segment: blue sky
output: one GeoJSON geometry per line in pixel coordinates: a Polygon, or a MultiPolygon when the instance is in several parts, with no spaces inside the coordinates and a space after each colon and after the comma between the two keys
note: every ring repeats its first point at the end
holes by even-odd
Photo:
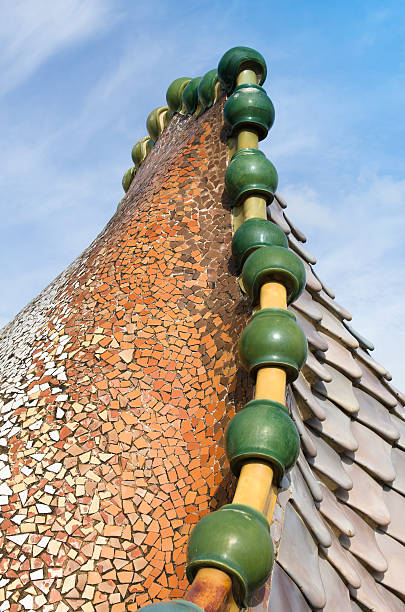
{"type": "Polygon", "coordinates": [[[89,244],[110,218],[122,196],[121,177],[131,164],[130,153],[133,144],[146,133],[145,120],[150,110],[165,103],[165,91],[172,80],[180,76],[199,76],[216,66],[223,52],[239,43],[257,48],[266,58],[270,72],[265,87],[276,106],[276,123],[262,147],[279,172],[279,191],[288,201],[288,214],[308,238],[307,247],[318,258],[317,273],[336,292],[336,299],[353,313],[353,326],[376,344],[375,358],[393,372],[395,385],[404,387],[405,252],[403,235],[405,231],[405,35],[405,6],[402,1],[345,0],[335,3],[319,0],[182,2],[110,0],[15,0],[3,3],[0,30],[0,128],[1,132],[0,165],[1,220],[0,231],[2,299],[0,305],[0,326],[6,323],[89,244]]]}

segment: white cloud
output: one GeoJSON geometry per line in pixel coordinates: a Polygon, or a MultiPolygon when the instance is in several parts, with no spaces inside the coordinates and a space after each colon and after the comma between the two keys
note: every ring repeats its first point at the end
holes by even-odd
{"type": "Polygon", "coordinates": [[[110,9],[106,0],[88,0],[84,3],[80,0],[60,0],[53,2],[46,0],[15,0],[2,6],[2,18],[0,24],[0,71],[2,75],[0,87],[0,95],[10,91],[27,78],[45,61],[64,47],[78,42],[110,24],[113,17],[110,13],[110,9]]]}

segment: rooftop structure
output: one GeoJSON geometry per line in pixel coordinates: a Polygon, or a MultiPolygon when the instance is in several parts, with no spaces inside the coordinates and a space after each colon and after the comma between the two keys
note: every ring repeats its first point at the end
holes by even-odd
{"type": "Polygon", "coordinates": [[[147,118],[148,135],[137,142],[132,151],[133,166],[123,176],[125,195],[107,226],[82,255],[1,331],[0,342],[1,461],[0,466],[1,550],[0,610],[129,612],[161,600],[159,610],[234,611],[242,608],[289,612],[316,610],[350,612],[358,610],[405,611],[403,571],[405,559],[405,397],[390,384],[390,373],[372,359],[373,344],[352,328],[350,313],[336,301],[333,292],[316,274],[316,258],[303,246],[307,237],[291,222],[285,201],[277,191],[277,170],[258,148],[274,122],[274,108],[264,89],[267,66],[259,52],[238,46],[224,54],[217,68],[200,78],[179,78],[167,88],[167,106],[154,109],[147,118]]]}

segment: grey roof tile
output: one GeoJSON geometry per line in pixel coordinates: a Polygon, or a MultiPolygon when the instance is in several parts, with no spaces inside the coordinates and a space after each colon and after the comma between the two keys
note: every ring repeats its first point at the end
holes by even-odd
{"type": "Polygon", "coordinates": [[[347,490],[352,488],[353,484],[349,475],[344,468],[339,454],[334,450],[318,435],[314,433],[310,433],[317,450],[317,455],[314,457],[308,458],[308,463],[321,473],[334,482],[338,486],[347,490]]]}
{"type": "Polygon", "coordinates": [[[283,211],[278,202],[275,198],[272,203],[267,206],[267,212],[273,222],[277,224],[282,230],[287,235],[291,233],[291,229],[284,217],[283,211]]]}
{"type": "Polygon", "coordinates": [[[330,547],[321,549],[325,557],[338,571],[346,582],[354,588],[359,588],[361,581],[358,573],[355,568],[355,566],[348,554],[342,547],[336,536],[332,532],[332,544],[330,547]]]}
{"type": "Polygon", "coordinates": [[[378,590],[380,594],[389,606],[390,612],[405,612],[405,603],[396,596],[389,590],[380,584],[376,584],[378,590]]]}
{"type": "Polygon", "coordinates": [[[347,330],[356,338],[359,343],[360,346],[364,349],[371,350],[371,352],[375,348],[373,343],[367,339],[358,332],[350,325],[345,321],[343,323],[347,330]]]}
{"type": "Polygon", "coordinates": [[[345,374],[352,378],[356,379],[362,376],[362,371],[357,363],[354,359],[351,352],[340,343],[333,338],[327,336],[320,331],[319,334],[323,340],[328,343],[328,349],[322,352],[318,351],[317,356],[319,355],[322,361],[325,361],[345,374]]]}
{"type": "Polygon", "coordinates": [[[352,459],[364,467],[380,480],[390,483],[395,479],[396,474],[391,459],[391,446],[378,435],[365,426],[354,420],[351,424],[351,428],[354,436],[358,442],[359,446],[355,452],[346,451],[346,454],[352,459]]]}
{"type": "Polygon", "coordinates": [[[286,509],[283,533],[279,550],[278,558],[278,562],[294,581],[304,594],[313,608],[323,608],[326,602],[325,594],[319,570],[317,545],[300,517],[289,503],[286,509]],[[301,562],[305,558],[305,563],[301,562]]]}
{"type": "Polygon", "coordinates": [[[297,253],[301,257],[306,261],[311,264],[316,264],[316,259],[307,249],[302,246],[301,241],[300,243],[291,232],[288,236],[289,247],[297,253]]]}
{"type": "MultiPolygon", "coordinates": [[[[305,407],[319,419],[324,420],[326,416],[323,409],[314,396],[311,389],[303,376],[301,372],[298,377],[292,384],[294,395],[298,404],[301,405],[302,402],[305,407]]],[[[326,383],[320,383],[323,385],[326,383]]]]}
{"type": "Polygon", "coordinates": [[[344,449],[351,451],[355,451],[358,447],[358,443],[352,432],[351,425],[351,421],[349,417],[333,403],[327,399],[319,396],[317,400],[324,410],[326,417],[324,421],[320,421],[315,418],[311,418],[305,423],[320,433],[332,440],[344,449]]]}
{"type": "Polygon", "coordinates": [[[380,376],[385,377],[390,373],[381,365],[372,358],[366,351],[360,347],[354,351],[362,361],[366,364],[380,376]]]}
{"type": "Polygon", "coordinates": [[[391,422],[392,422],[393,427],[398,431],[399,437],[394,440],[396,440],[396,444],[401,448],[405,450],[405,422],[401,419],[394,415],[390,415],[389,417],[391,422]]]}
{"type": "Polygon", "coordinates": [[[323,609],[323,612],[335,612],[339,609],[339,612],[351,612],[350,596],[348,589],[330,563],[326,560],[320,557],[319,560],[319,568],[326,595],[326,604],[323,609]]]}
{"type": "Polygon", "coordinates": [[[351,600],[351,608],[353,612],[362,612],[362,610],[354,600],[351,600]]]}
{"type": "Polygon", "coordinates": [[[326,382],[331,382],[332,378],[330,374],[324,367],[321,362],[317,360],[309,349],[307,357],[306,363],[304,367],[308,368],[315,376],[315,380],[318,378],[326,382]]]}
{"type": "Polygon", "coordinates": [[[348,516],[346,509],[348,507],[338,501],[333,493],[322,482],[321,486],[323,495],[323,499],[319,503],[319,509],[323,516],[336,526],[338,530],[350,537],[354,536],[354,527],[348,516]]]}
{"type": "Polygon", "coordinates": [[[304,291],[298,299],[294,303],[294,308],[299,310],[305,315],[317,322],[322,319],[322,313],[319,308],[317,303],[315,303],[308,291],[304,291]]]}
{"type": "Polygon", "coordinates": [[[391,458],[394,468],[396,472],[396,477],[389,486],[401,493],[405,496],[405,453],[402,449],[398,448],[393,448],[391,454],[391,458]]]}
{"type": "Polygon", "coordinates": [[[315,501],[322,501],[322,490],[319,482],[315,477],[304,456],[301,449],[299,455],[297,462],[297,464],[306,482],[315,501]]]}
{"type": "Polygon", "coordinates": [[[384,385],[386,388],[390,393],[392,395],[404,406],[405,404],[405,395],[402,391],[398,390],[395,386],[385,381],[383,381],[384,385]]]}
{"type": "Polygon", "coordinates": [[[305,334],[309,344],[314,350],[326,351],[328,347],[328,344],[319,334],[312,323],[304,316],[294,308],[290,306],[290,308],[296,317],[297,322],[305,334]]]}
{"type": "Polygon", "coordinates": [[[346,458],[342,457],[346,471],[352,479],[353,487],[348,491],[340,488],[335,491],[337,497],[353,508],[360,511],[380,525],[387,525],[390,521],[390,514],[384,500],[382,487],[374,479],[355,463],[346,458]]]}
{"type": "Polygon", "coordinates": [[[388,569],[382,574],[375,578],[383,584],[405,597],[404,565],[405,561],[405,547],[396,540],[385,534],[377,532],[375,537],[378,545],[388,562],[388,569]]]}
{"type": "Polygon", "coordinates": [[[287,612],[311,612],[311,608],[308,605],[303,595],[294,582],[282,568],[276,563],[275,563],[272,575],[270,597],[268,608],[268,610],[287,612]]]}
{"type": "Polygon", "coordinates": [[[383,497],[390,514],[391,520],[389,524],[384,528],[382,530],[389,535],[395,538],[405,544],[405,523],[404,519],[405,515],[405,498],[394,490],[384,486],[383,497]]]}
{"type": "Polygon", "coordinates": [[[339,371],[329,365],[325,365],[325,367],[332,376],[332,381],[328,383],[327,382],[319,381],[313,385],[313,389],[322,395],[326,397],[340,406],[349,413],[357,413],[359,406],[358,401],[353,391],[353,386],[351,381],[339,371]]]}
{"type": "Polygon", "coordinates": [[[315,293],[321,291],[322,287],[321,283],[319,281],[314,274],[311,267],[307,262],[303,261],[304,266],[306,271],[306,287],[315,293]]]}
{"type": "Polygon", "coordinates": [[[332,543],[331,538],[330,531],[323,521],[315,505],[311,494],[298,467],[294,467],[291,473],[291,478],[293,489],[292,502],[297,508],[299,512],[311,530],[313,535],[320,544],[325,547],[329,547],[332,543]]]}
{"type": "Polygon", "coordinates": [[[347,347],[352,348],[357,348],[359,344],[355,337],[349,332],[339,319],[335,316],[324,306],[317,301],[317,305],[321,311],[322,315],[322,319],[319,323],[319,326],[330,334],[337,338],[338,340],[343,342],[347,347]]]}
{"type": "Polygon", "coordinates": [[[317,451],[316,447],[313,442],[302,420],[295,402],[296,401],[292,400],[290,405],[292,417],[296,425],[301,441],[302,445],[305,449],[306,454],[313,457],[316,455],[317,451]]]}
{"type": "Polygon", "coordinates": [[[372,396],[360,389],[354,387],[353,392],[359,403],[359,411],[355,418],[357,420],[365,424],[377,432],[390,441],[397,440],[399,435],[398,429],[393,419],[391,419],[389,412],[385,406],[372,396]]]}
{"type": "Polygon", "coordinates": [[[285,209],[287,208],[287,204],[284,198],[277,192],[275,194],[275,198],[279,204],[283,209],[285,209]]]}
{"type": "Polygon", "coordinates": [[[290,220],[285,213],[284,211],[283,214],[286,220],[290,227],[292,232],[297,240],[298,240],[304,243],[308,240],[307,239],[304,233],[295,226],[290,220]]]}
{"type": "Polygon", "coordinates": [[[371,610],[377,612],[391,612],[389,605],[382,595],[374,579],[361,563],[357,561],[355,557],[348,552],[347,553],[356,571],[360,578],[361,584],[359,588],[355,589],[349,585],[351,595],[363,605],[367,610],[371,610]]]}
{"type": "Polygon", "coordinates": [[[381,383],[372,371],[368,368],[359,360],[358,363],[362,371],[362,378],[355,384],[367,392],[373,395],[385,405],[392,408],[397,405],[397,400],[387,390],[381,383]]]}
{"type": "Polygon", "coordinates": [[[347,549],[364,563],[368,565],[374,570],[378,572],[384,572],[389,567],[386,559],[379,548],[377,544],[374,530],[355,512],[349,508],[345,508],[350,520],[354,527],[354,535],[350,538],[345,535],[341,535],[339,539],[343,547],[347,549]]]}
{"type": "MultiPolygon", "coordinates": [[[[314,296],[314,300],[321,302],[328,308],[332,310],[342,319],[351,320],[352,316],[350,312],[333,299],[326,291],[323,290],[314,296]]],[[[325,285],[320,281],[323,287],[325,285]]]]}

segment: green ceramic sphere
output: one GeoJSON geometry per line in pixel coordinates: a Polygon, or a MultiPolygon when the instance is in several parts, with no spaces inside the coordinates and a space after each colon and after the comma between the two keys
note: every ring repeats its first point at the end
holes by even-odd
{"type": "Polygon", "coordinates": [[[184,600],[170,600],[172,601],[160,602],[148,605],[139,609],[140,610],[146,610],[149,612],[203,612],[202,608],[195,604],[191,602],[184,600]]]}
{"type": "Polygon", "coordinates": [[[196,110],[199,102],[198,95],[198,87],[203,77],[197,77],[192,79],[185,87],[183,91],[182,98],[182,106],[186,114],[193,114],[196,110]]]}
{"type": "Polygon", "coordinates": [[[259,459],[270,464],[274,472],[276,484],[279,484],[285,472],[291,469],[297,460],[300,446],[300,442],[296,427],[286,409],[282,404],[268,400],[253,400],[245,405],[244,409],[233,417],[226,431],[226,451],[232,472],[238,477],[243,464],[249,461],[259,459]]]}
{"type": "Polygon", "coordinates": [[[212,106],[215,100],[216,92],[216,87],[218,80],[217,70],[213,69],[206,73],[202,78],[198,87],[198,95],[201,106],[201,112],[203,112],[212,106]]]}
{"type": "Polygon", "coordinates": [[[245,130],[254,131],[258,136],[260,141],[266,137],[274,122],[275,114],[274,106],[263,88],[258,85],[248,85],[244,84],[237,87],[224,106],[224,118],[231,135],[238,131],[245,130]]]}
{"type": "Polygon", "coordinates": [[[243,266],[242,275],[243,283],[247,293],[251,297],[253,304],[257,304],[260,299],[260,290],[263,284],[267,282],[278,282],[285,286],[287,293],[287,303],[289,304],[297,299],[301,294],[305,287],[306,281],[306,275],[304,266],[300,258],[292,251],[287,248],[276,246],[265,246],[256,250],[248,256],[243,266]]]}
{"type": "Polygon", "coordinates": [[[263,246],[278,246],[288,248],[288,243],[287,238],[283,231],[274,223],[268,220],[261,218],[250,218],[243,223],[234,234],[232,242],[232,252],[238,267],[242,266],[248,256],[256,249],[263,246]]]}
{"type": "Polygon", "coordinates": [[[294,314],[284,309],[272,308],[265,308],[256,312],[242,333],[239,344],[239,353],[242,364],[255,381],[258,368],[272,366],[282,368],[286,373],[288,384],[296,379],[307,358],[307,342],[304,334],[296,322],[294,314]]]}
{"type": "Polygon", "coordinates": [[[262,55],[257,51],[248,47],[239,46],[230,49],[223,55],[218,65],[218,77],[222,87],[228,92],[232,91],[235,87],[238,74],[243,70],[250,69],[256,73],[256,83],[262,86],[267,75],[267,68],[266,63],[262,55]]]}
{"type": "Polygon", "coordinates": [[[188,77],[181,77],[174,80],[169,86],[167,90],[166,97],[167,103],[170,110],[174,113],[180,111],[182,106],[182,97],[183,91],[186,86],[192,79],[188,77]]]}
{"type": "Polygon", "coordinates": [[[125,172],[122,181],[122,186],[124,190],[125,194],[127,192],[136,173],[136,168],[132,167],[125,172]]]}
{"type": "Polygon", "coordinates": [[[136,168],[138,168],[147,156],[154,145],[154,141],[148,136],[141,138],[133,147],[131,155],[133,161],[136,168]]]}
{"type": "Polygon", "coordinates": [[[265,582],[271,571],[274,557],[272,542],[270,536],[268,522],[262,513],[248,506],[236,504],[224,505],[220,510],[207,515],[199,522],[193,530],[190,537],[187,550],[187,565],[186,569],[188,581],[192,582],[198,570],[205,567],[212,567],[222,570],[233,578],[234,596],[239,606],[246,606],[249,595],[265,582]]]}
{"type": "Polygon", "coordinates": [[[278,179],[276,170],[272,163],[267,159],[263,152],[253,148],[245,148],[236,152],[233,156],[226,172],[225,179],[226,186],[233,205],[237,205],[244,199],[250,196],[255,196],[262,197],[271,202],[277,189],[278,179]]]}
{"type": "Polygon", "coordinates": [[[168,115],[168,107],[160,107],[153,110],[149,114],[147,118],[146,124],[147,130],[152,140],[156,142],[163,130],[169,122],[168,115]]]}

